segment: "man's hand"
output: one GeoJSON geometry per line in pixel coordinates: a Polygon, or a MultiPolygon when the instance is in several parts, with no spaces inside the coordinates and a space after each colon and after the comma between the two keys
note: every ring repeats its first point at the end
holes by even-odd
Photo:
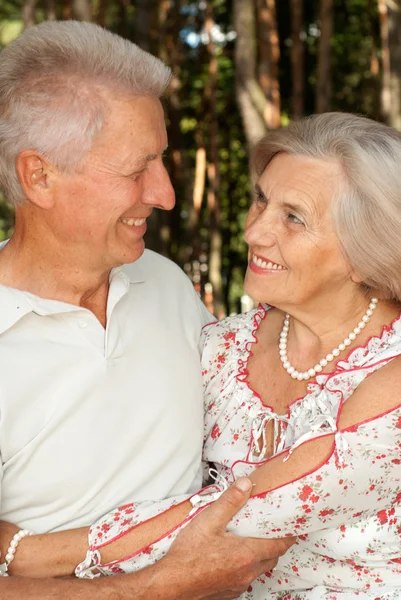
{"type": "Polygon", "coordinates": [[[176,600],[210,600],[238,598],[256,577],[274,568],[278,559],[294,543],[295,537],[276,540],[263,540],[252,538],[243,538],[226,532],[226,527],[230,520],[244,505],[251,495],[252,483],[248,478],[241,478],[232,486],[212,505],[206,509],[181,532],[168,554],[163,560],[168,576],[172,573],[170,581],[166,581],[166,587],[175,585],[177,590],[176,600]]]}

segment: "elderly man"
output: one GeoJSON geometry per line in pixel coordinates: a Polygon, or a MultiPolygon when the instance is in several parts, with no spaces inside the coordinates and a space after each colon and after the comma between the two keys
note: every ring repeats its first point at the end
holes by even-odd
{"type": "MultiPolygon", "coordinates": [[[[88,525],[108,510],[131,500],[153,500],[198,489],[200,482],[202,407],[198,344],[201,327],[211,319],[184,275],[169,261],[143,248],[146,223],[154,208],[169,210],[174,206],[174,193],[161,157],[168,143],[160,98],[169,81],[171,72],[159,61],[132,44],[90,23],[46,22],[27,31],[4,50],[0,57],[0,183],[16,210],[15,232],[0,252],[0,385],[1,519],[38,534],[88,525]]],[[[57,598],[107,599],[234,598],[257,576],[274,565],[274,559],[287,548],[283,542],[239,539],[224,532],[225,526],[249,496],[249,480],[242,480],[180,535],[170,554],[156,566],[135,574],[87,583],[76,580],[0,578],[0,596],[12,600],[26,595],[43,600],[57,598]]],[[[2,561],[10,576],[28,539],[19,535],[2,561]]],[[[53,558],[70,552],[67,546],[52,548],[53,558]]]]}

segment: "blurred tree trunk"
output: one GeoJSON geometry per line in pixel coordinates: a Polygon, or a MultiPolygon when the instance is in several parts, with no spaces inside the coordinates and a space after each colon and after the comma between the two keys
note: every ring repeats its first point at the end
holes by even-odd
{"type": "Polygon", "coordinates": [[[316,112],[319,113],[329,111],[331,106],[332,86],[332,63],[331,42],[333,31],[333,0],[320,0],[320,12],[319,16],[320,26],[320,35],[318,57],[316,96],[316,112]]]}
{"type": "Polygon", "coordinates": [[[258,64],[258,79],[267,101],[266,105],[264,118],[268,128],[278,128],[280,125],[280,91],[278,75],[280,52],[279,39],[276,14],[276,5],[275,0],[255,0],[258,38],[259,59],[258,64]]]}
{"type": "Polygon", "coordinates": [[[249,149],[267,132],[267,125],[265,117],[268,112],[268,106],[266,98],[257,78],[256,71],[256,32],[255,13],[253,0],[234,0],[233,4],[234,12],[234,25],[237,35],[235,51],[236,89],[236,97],[243,124],[249,149]]]}
{"type": "Polygon", "coordinates": [[[134,4],[135,10],[135,35],[133,41],[143,49],[158,56],[159,18],[159,0],[135,0],[134,4]]]}
{"type": "Polygon", "coordinates": [[[381,103],[382,114],[390,125],[401,131],[401,0],[379,0],[379,6],[380,24],[382,47],[382,80],[381,103]]]}
{"type": "Polygon", "coordinates": [[[291,0],[291,35],[292,39],[291,54],[292,90],[292,116],[295,118],[301,118],[304,113],[304,83],[305,75],[304,70],[305,66],[304,55],[304,44],[302,39],[303,27],[303,0],[291,0]]]}
{"type": "Polygon", "coordinates": [[[47,20],[51,21],[56,20],[57,17],[56,13],[56,9],[55,0],[48,0],[46,1],[47,15],[47,20]]]}
{"type": "Polygon", "coordinates": [[[97,24],[103,27],[105,26],[106,12],[107,10],[108,0],[98,0],[96,8],[96,12],[94,20],[97,24]]]}
{"type": "Polygon", "coordinates": [[[31,27],[36,23],[35,15],[35,11],[37,0],[25,0],[22,9],[22,15],[23,19],[24,29],[31,27]]]}
{"type": "Polygon", "coordinates": [[[208,35],[207,51],[209,64],[208,69],[209,75],[205,91],[205,96],[207,108],[206,117],[208,136],[209,153],[207,170],[208,178],[208,190],[207,195],[209,218],[209,277],[212,285],[213,299],[213,311],[216,317],[221,318],[225,317],[225,311],[223,297],[222,270],[222,252],[223,244],[221,226],[221,209],[218,195],[219,191],[220,177],[219,152],[219,129],[217,109],[217,84],[218,64],[215,45],[212,36],[212,31],[214,23],[212,0],[207,0],[205,30],[208,35]]]}
{"type": "Polygon", "coordinates": [[[169,173],[177,198],[177,207],[166,215],[169,229],[170,247],[170,256],[179,263],[184,264],[190,257],[189,245],[192,241],[192,235],[188,241],[187,231],[182,232],[180,214],[184,206],[190,214],[192,207],[192,177],[187,155],[184,149],[184,142],[181,130],[182,109],[181,102],[181,89],[182,85],[181,78],[182,64],[184,60],[184,51],[179,33],[183,26],[181,9],[183,0],[161,0],[159,7],[159,57],[173,70],[173,77],[168,92],[168,101],[166,107],[166,113],[168,125],[169,155],[169,173]]]}
{"type": "Polygon", "coordinates": [[[71,8],[72,12],[72,18],[77,20],[84,21],[92,21],[92,9],[90,0],[72,0],[72,4],[71,8]]]}

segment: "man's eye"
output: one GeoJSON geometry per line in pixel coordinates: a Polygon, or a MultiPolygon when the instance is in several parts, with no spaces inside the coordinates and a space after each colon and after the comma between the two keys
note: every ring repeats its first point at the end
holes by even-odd
{"type": "Polygon", "coordinates": [[[138,179],[140,176],[146,169],[143,169],[140,171],[135,172],[130,175],[130,179],[134,180],[134,181],[138,179]]]}
{"type": "Polygon", "coordinates": [[[294,224],[299,225],[304,225],[304,222],[297,217],[297,216],[292,213],[289,213],[287,218],[294,224]]]}

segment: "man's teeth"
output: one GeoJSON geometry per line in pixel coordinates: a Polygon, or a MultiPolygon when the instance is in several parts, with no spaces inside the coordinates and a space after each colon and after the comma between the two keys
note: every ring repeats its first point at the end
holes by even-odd
{"type": "Polygon", "coordinates": [[[146,220],[145,218],[139,219],[129,218],[131,219],[121,219],[121,222],[127,225],[132,226],[140,226],[144,224],[146,220]]]}
{"type": "Polygon", "coordinates": [[[260,258],[253,255],[252,257],[252,261],[259,267],[264,269],[277,270],[285,270],[285,267],[282,266],[275,263],[265,261],[260,258]]]}

